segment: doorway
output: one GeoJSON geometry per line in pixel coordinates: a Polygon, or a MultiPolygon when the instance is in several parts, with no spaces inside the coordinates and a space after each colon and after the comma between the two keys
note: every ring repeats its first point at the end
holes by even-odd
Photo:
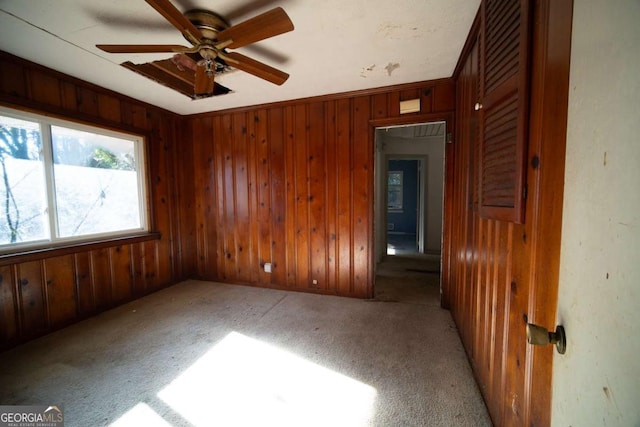
{"type": "Polygon", "coordinates": [[[441,256],[442,250],[446,128],[446,121],[396,125],[375,128],[375,227],[376,276],[374,293],[375,299],[410,302],[421,304],[430,301],[439,301],[441,256]]]}
{"type": "Polygon", "coordinates": [[[386,240],[386,255],[406,255],[420,253],[424,253],[424,233],[419,232],[424,229],[425,217],[423,211],[425,200],[425,190],[426,186],[425,171],[428,160],[427,158],[419,158],[387,156],[386,162],[387,170],[387,208],[386,229],[387,233],[386,240]]]}
{"type": "Polygon", "coordinates": [[[431,122],[375,128],[376,163],[375,200],[375,250],[377,263],[387,256],[424,255],[440,256],[442,244],[446,121],[431,122]]]}

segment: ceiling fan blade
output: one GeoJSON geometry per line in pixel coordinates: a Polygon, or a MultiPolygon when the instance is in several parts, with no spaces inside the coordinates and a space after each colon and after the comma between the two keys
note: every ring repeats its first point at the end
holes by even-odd
{"type": "Polygon", "coordinates": [[[282,8],[278,7],[269,11],[219,32],[217,36],[218,41],[218,45],[231,48],[237,48],[293,30],[294,26],[286,12],[282,8]]]}
{"type": "Polygon", "coordinates": [[[206,67],[204,63],[197,64],[197,67],[195,77],[194,91],[196,95],[207,95],[212,93],[214,89],[214,73],[206,73],[206,67]]]}
{"type": "Polygon", "coordinates": [[[95,47],[109,53],[151,53],[174,52],[183,52],[191,50],[192,48],[179,45],[138,45],[130,44],[120,45],[100,44],[95,47]]]}
{"type": "Polygon", "coordinates": [[[150,5],[183,34],[188,40],[194,44],[198,44],[203,37],[201,31],[190,21],[168,0],[144,0],[150,5]]]}
{"type": "Polygon", "coordinates": [[[288,79],[289,75],[275,68],[236,52],[229,53],[219,53],[219,56],[226,62],[233,67],[254,75],[277,85],[281,85],[288,79]]]}

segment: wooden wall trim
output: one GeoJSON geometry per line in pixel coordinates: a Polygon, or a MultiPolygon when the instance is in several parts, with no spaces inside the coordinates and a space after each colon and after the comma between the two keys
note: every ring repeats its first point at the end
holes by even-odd
{"type": "Polygon", "coordinates": [[[475,43],[480,31],[481,23],[481,5],[480,5],[475,17],[473,23],[466,40],[457,63],[452,76],[452,79],[456,81],[458,80],[463,68],[465,64],[465,60],[468,56],[473,48],[474,43],[475,43]]]}
{"type": "Polygon", "coordinates": [[[159,240],[162,234],[154,231],[149,233],[142,233],[134,235],[77,243],[79,242],[67,243],[50,247],[27,249],[23,249],[19,251],[0,254],[0,266],[26,262],[82,252],[112,247],[124,245],[128,245],[153,240],[159,240]]]}
{"type": "MultiPolygon", "coordinates": [[[[93,92],[116,97],[123,102],[141,107],[147,109],[151,109],[177,118],[181,115],[114,91],[105,88],[63,73],[14,55],[0,49],[0,61],[4,60],[27,68],[31,70],[38,71],[56,79],[64,81],[72,85],[85,88],[93,92]]],[[[18,96],[0,92],[2,96],[2,100],[9,103],[16,102],[16,105],[22,105],[28,109],[30,104],[34,106],[34,108],[45,107],[45,110],[36,110],[40,113],[49,109],[46,103],[27,99],[22,96],[18,96]]]]}
{"type": "Polygon", "coordinates": [[[4,93],[0,93],[0,105],[4,107],[51,118],[63,120],[70,122],[87,125],[104,129],[135,134],[149,139],[150,131],[146,129],[133,125],[119,122],[76,111],[70,116],[68,111],[61,110],[60,108],[46,103],[15,97],[4,93]]]}
{"type": "Polygon", "coordinates": [[[187,118],[192,119],[214,115],[219,115],[230,114],[240,112],[250,112],[255,110],[264,109],[278,108],[300,104],[304,104],[316,102],[325,102],[348,98],[354,98],[362,96],[369,96],[393,92],[411,91],[416,89],[433,87],[452,84],[455,82],[452,78],[441,78],[432,80],[393,85],[331,94],[281,101],[250,106],[240,107],[195,114],[186,116],[187,118]]]}
{"type": "MultiPolygon", "coordinates": [[[[396,117],[370,120],[370,124],[373,129],[377,127],[397,126],[439,121],[446,121],[448,124],[453,122],[454,116],[453,112],[438,112],[440,113],[435,113],[412,115],[407,115],[396,117]]],[[[449,126],[447,126],[447,132],[450,132],[449,126]]]]}

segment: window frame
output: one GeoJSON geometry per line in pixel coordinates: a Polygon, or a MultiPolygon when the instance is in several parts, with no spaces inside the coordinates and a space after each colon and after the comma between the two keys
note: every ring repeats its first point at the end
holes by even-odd
{"type": "Polygon", "coordinates": [[[148,157],[147,136],[141,133],[113,128],[95,123],[85,122],[39,113],[21,110],[0,105],[0,116],[37,123],[39,127],[42,146],[42,165],[45,178],[44,186],[46,193],[48,215],[49,238],[19,243],[0,244],[0,258],[49,249],[68,248],[75,246],[83,246],[112,241],[121,241],[128,238],[158,238],[157,233],[151,233],[151,195],[148,185],[148,157]],[[55,186],[53,153],[52,126],[56,126],[78,131],[92,133],[98,135],[117,138],[133,142],[136,162],[137,190],[138,195],[140,227],[116,231],[87,234],[81,236],[59,237],[57,208],[55,198],[55,186]]]}

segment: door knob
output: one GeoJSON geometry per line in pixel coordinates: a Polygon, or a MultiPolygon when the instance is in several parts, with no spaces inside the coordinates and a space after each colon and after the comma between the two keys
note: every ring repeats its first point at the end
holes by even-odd
{"type": "Polygon", "coordinates": [[[550,332],[544,327],[528,323],[526,324],[527,341],[528,343],[534,345],[545,345],[552,344],[556,346],[557,351],[561,354],[565,354],[566,350],[566,335],[563,326],[557,326],[555,332],[550,332]]]}

